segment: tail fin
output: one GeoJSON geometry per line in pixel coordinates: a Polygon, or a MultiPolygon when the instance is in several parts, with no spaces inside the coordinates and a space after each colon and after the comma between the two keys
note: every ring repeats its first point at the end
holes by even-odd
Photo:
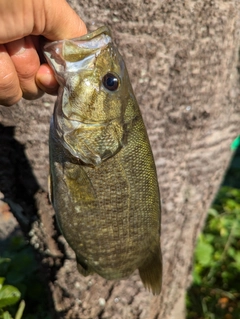
{"type": "Polygon", "coordinates": [[[160,294],[161,290],[162,278],[162,262],[161,253],[159,245],[158,245],[155,250],[152,254],[139,269],[139,274],[142,281],[146,289],[150,290],[155,295],[156,295],[160,294]]]}

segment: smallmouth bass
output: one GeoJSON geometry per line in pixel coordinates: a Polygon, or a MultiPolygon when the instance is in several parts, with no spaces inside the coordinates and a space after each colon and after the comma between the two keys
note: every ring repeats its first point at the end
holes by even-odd
{"type": "Polygon", "coordinates": [[[133,92],[124,61],[112,41],[110,30],[106,27],[102,27],[95,31],[75,39],[58,41],[46,44],[44,48],[44,54],[49,64],[53,69],[60,86],[50,127],[49,145],[50,149],[50,178],[51,198],[61,232],[75,253],[79,272],[85,276],[94,272],[109,280],[125,278],[138,268],[144,286],[155,294],[159,294],[161,289],[162,266],[160,244],[160,198],[156,171],[152,153],[146,131],[138,105],[133,92]]]}

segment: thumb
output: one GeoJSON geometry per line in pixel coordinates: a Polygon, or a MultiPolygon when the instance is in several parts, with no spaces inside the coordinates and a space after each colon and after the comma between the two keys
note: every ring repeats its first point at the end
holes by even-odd
{"type": "Polygon", "coordinates": [[[85,24],[76,13],[65,0],[44,0],[45,14],[45,28],[41,34],[50,40],[55,40],[68,39],[81,36],[87,33],[87,29],[85,24]]]}

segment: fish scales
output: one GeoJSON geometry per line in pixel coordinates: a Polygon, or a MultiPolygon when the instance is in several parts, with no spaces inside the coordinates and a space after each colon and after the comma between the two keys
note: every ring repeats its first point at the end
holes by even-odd
{"type": "Polygon", "coordinates": [[[45,45],[44,54],[54,71],[60,87],[50,127],[50,173],[51,197],[60,229],[69,244],[75,252],[79,270],[84,276],[94,272],[109,280],[126,278],[137,268],[145,287],[159,295],[161,288],[162,267],[160,245],[160,197],[155,166],[149,141],[139,108],[132,89],[124,62],[113,42],[108,27],[103,27],[78,39],[58,41],[45,45]]]}

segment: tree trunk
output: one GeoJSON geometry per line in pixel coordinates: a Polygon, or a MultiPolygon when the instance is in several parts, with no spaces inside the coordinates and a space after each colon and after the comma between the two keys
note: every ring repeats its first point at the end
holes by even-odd
{"type": "Polygon", "coordinates": [[[185,318],[184,303],[185,291],[191,280],[192,255],[197,236],[203,225],[207,211],[220,184],[232,154],[230,148],[231,142],[239,133],[240,106],[239,102],[239,56],[240,4],[239,0],[226,1],[222,0],[172,0],[94,1],[71,0],[70,3],[88,25],[88,29],[92,30],[103,24],[109,24],[120,51],[125,58],[135,92],[141,108],[152,146],[157,168],[162,202],[163,285],[161,296],[154,297],[144,289],[137,271],[128,279],[115,282],[107,281],[96,275],[84,278],[77,271],[73,253],[57,230],[53,211],[47,199],[48,152],[48,129],[54,99],[46,95],[40,100],[32,102],[23,101],[10,108],[0,107],[0,156],[0,190],[13,210],[18,212],[17,217],[24,232],[30,236],[32,245],[38,250],[44,266],[55,310],[55,318],[75,318],[88,319],[92,318],[131,319],[135,318],[154,319],[181,319],[185,318]]]}

